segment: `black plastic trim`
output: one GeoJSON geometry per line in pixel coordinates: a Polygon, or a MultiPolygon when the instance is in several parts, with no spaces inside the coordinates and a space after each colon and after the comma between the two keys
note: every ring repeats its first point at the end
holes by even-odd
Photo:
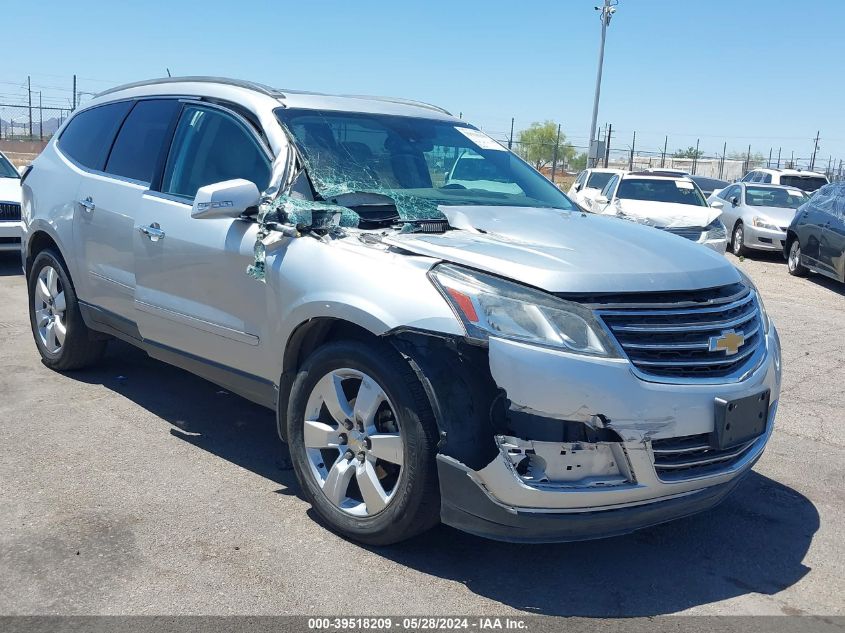
{"type": "Polygon", "coordinates": [[[743,474],[726,483],[709,487],[687,495],[618,509],[578,512],[533,512],[507,508],[496,503],[474,482],[462,467],[439,457],[437,461],[441,495],[441,522],[471,534],[500,541],[526,543],[543,543],[577,541],[604,538],[620,535],[708,510],[724,500],[742,479],[743,474]]]}

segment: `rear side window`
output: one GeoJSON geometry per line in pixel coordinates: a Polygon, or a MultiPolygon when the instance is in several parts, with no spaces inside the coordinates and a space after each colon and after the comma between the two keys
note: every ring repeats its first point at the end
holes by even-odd
{"type": "Polygon", "coordinates": [[[807,192],[811,192],[815,191],[828,183],[827,178],[819,176],[782,175],[780,179],[780,184],[783,185],[797,187],[807,192]]]}
{"type": "Polygon", "coordinates": [[[109,173],[147,183],[151,182],[168,131],[180,105],[178,101],[172,99],[140,100],[129,114],[119,132],[108,160],[105,171],[109,173]]]}
{"type": "Polygon", "coordinates": [[[86,168],[102,171],[116,133],[128,111],[132,107],[132,102],[127,101],[103,105],[81,112],[71,119],[58,141],[58,146],[67,156],[86,168]]]}
{"type": "Polygon", "coordinates": [[[177,126],[164,174],[161,191],[188,198],[194,198],[199,187],[224,181],[241,178],[255,183],[260,192],[269,185],[270,171],[270,162],[257,141],[235,118],[224,112],[214,109],[191,106],[184,109],[177,126]]]}
{"type": "Polygon", "coordinates": [[[604,187],[610,180],[614,174],[611,172],[593,172],[590,176],[587,185],[590,188],[602,190],[604,187]]]}

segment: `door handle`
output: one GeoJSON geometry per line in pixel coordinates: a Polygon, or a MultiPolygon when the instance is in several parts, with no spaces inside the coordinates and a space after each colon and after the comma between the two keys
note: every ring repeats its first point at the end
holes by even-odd
{"type": "Polygon", "coordinates": [[[165,232],[161,230],[160,226],[157,222],[153,222],[151,225],[138,227],[139,231],[149,239],[153,242],[157,242],[165,237],[165,232]]]}
{"type": "Polygon", "coordinates": [[[80,205],[86,212],[90,213],[94,211],[95,205],[91,196],[89,196],[83,200],[77,201],[80,205]]]}

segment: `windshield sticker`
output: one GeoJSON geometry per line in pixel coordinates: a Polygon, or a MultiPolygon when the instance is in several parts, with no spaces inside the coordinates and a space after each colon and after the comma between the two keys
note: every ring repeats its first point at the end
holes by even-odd
{"type": "Polygon", "coordinates": [[[507,149],[491,138],[482,132],[471,128],[461,127],[456,127],[455,129],[477,145],[480,149],[489,150],[507,151],[507,149]]]}
{"type": "Polygon", "coordinates": [[[678,189],[687,189],[691,190],[695,188],[694,187],[693,183],[685,181],[679,180],[674,182],[676,183],[675,184],[678,189]]]}
{"type": "Polygon", "coordinates": [[[788,190],[788,194],[794,196],[799,197],[803,197],[803,192],[796,190],[788,190]]]}

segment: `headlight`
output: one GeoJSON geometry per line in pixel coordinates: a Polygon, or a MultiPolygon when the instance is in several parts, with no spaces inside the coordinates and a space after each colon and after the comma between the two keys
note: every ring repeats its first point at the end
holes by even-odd
{"type": "Polygon", "coordinates": [[[770,322],[761,294],[752,280],[743,270],[737,267],[737,270],[742,278],[745,285],[746,285],[753,291],[756,296],[757,302],[759,306],[765,334],[768,334],[770,327],[770,322]]]}
{"type": "Polygon", "coordinates": [[[704,241],[713,241],[726,240],[727,236],[726,227],[718,217],[705,228],[704,241]]]}
{"type": "Polygon", "coordinates": [[[489,275],[445,263],[432,270],[430,277],[463,323],[469,338],[486,342],[489,336],[533,343],[586,355],[606,357],[618,357],[615,345],[590,310],[576,303],[565,301],[539,291],[489,275]]]}
{"type": "Polygon", "coordinates": [[[752,225],[757,228],[761,228],[769,230],[778,231],[780,230],[779,227],[774,224],[767,218],[759,216],[754,216],[752,219],[752,225]]]}

